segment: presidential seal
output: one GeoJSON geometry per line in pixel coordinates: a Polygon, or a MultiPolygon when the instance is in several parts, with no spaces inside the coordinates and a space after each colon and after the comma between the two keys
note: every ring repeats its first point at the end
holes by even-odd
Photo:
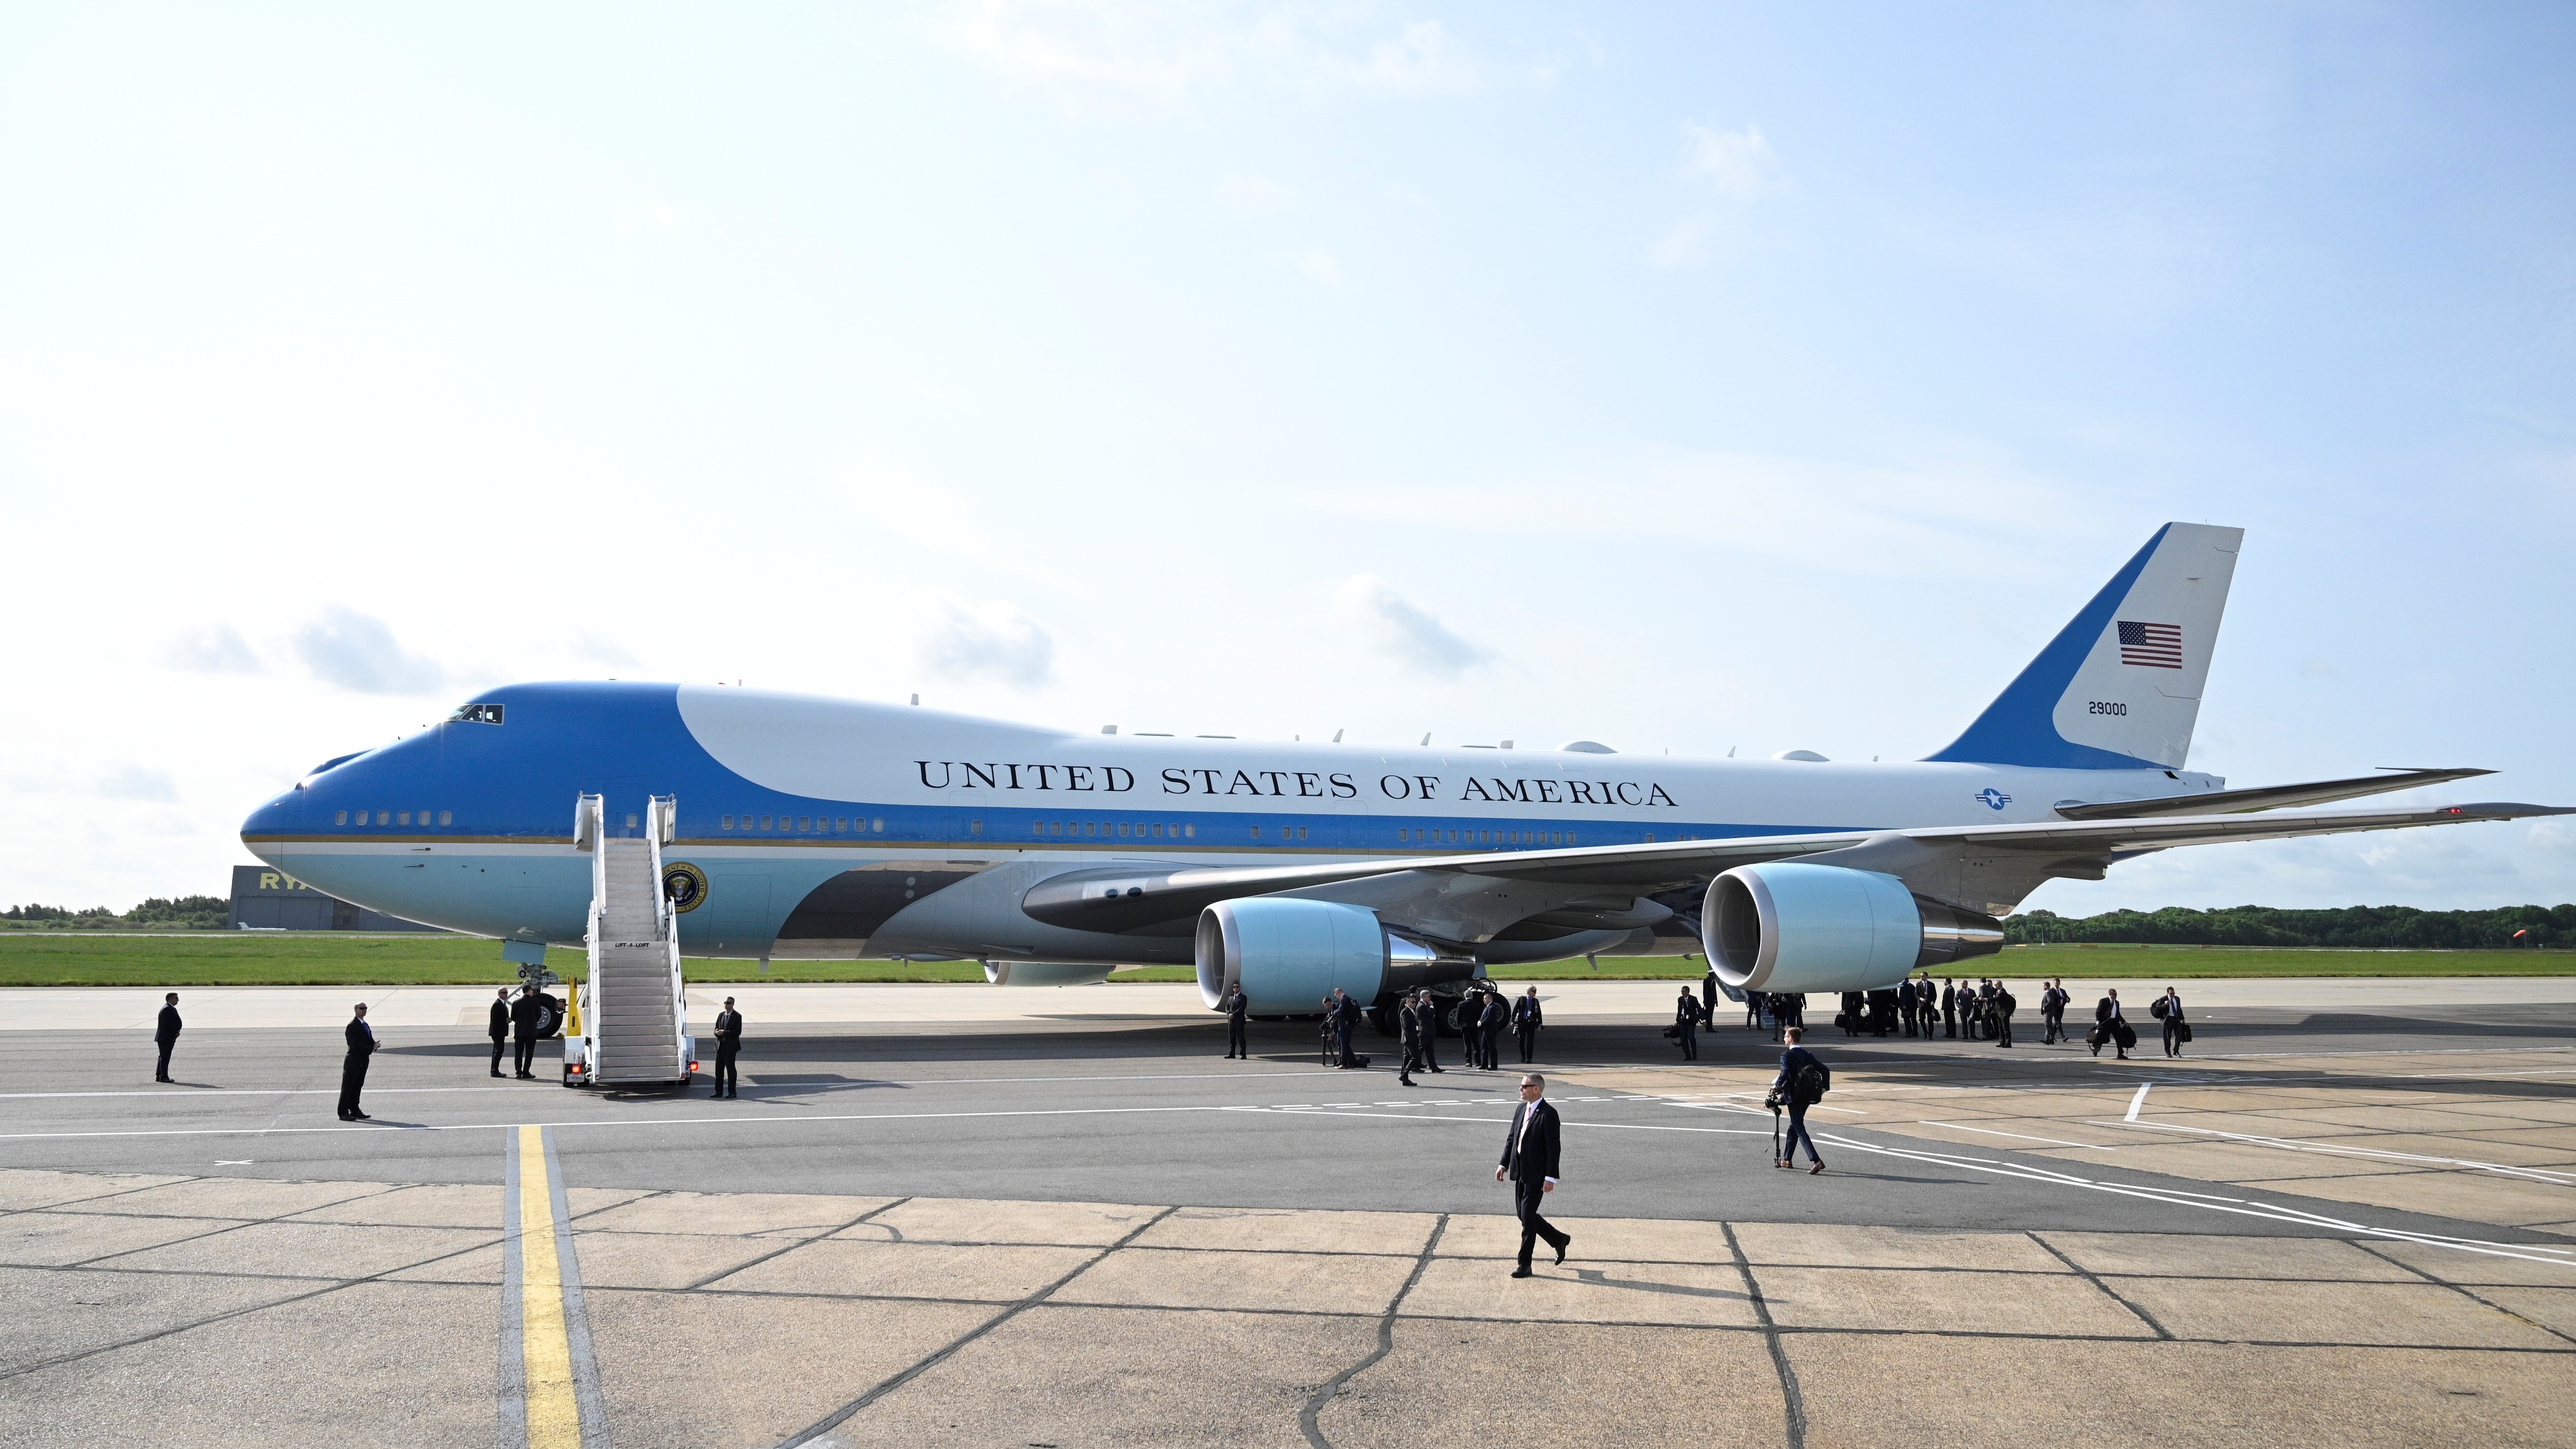
{"type": "Polygon", "coordinates": [[[662,873],[662,887],[675,912],[684,913],[694,910],[706,899],[710,887],[705,873],[696,865],[686,862],[667,862],[662,873]]]}

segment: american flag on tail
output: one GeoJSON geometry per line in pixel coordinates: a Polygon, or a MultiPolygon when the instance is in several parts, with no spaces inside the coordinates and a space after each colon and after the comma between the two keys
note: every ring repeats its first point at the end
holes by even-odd
{"type": "Polygon", "coordinates": [[[2181,629],[2175,625],[2117,620],[2122,664],[2179,669],[2183,666],[2181,629]]]}

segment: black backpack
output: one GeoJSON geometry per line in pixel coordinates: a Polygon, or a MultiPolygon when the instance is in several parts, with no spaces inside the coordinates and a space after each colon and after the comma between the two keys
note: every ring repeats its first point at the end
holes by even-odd
{"type": "Polygon", "coordinates": [[[2161,1020],[2166,1017],[2168,1009],[2168,998],[2158,997],[2151,1004],[2150,1011],[2153,1018],[2161,1020]]]}
{"type": "Polygon", "coordinates": [[[1830,1090],[1830,1072],[1819,1062],[1811,1061],[1801,1066],[1791,1083],[1792,1100],[1801,1105],[1814,1105],[1830,1090]]]}

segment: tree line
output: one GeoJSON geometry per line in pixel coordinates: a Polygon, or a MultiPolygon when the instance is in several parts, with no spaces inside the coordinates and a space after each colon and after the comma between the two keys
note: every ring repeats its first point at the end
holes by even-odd
{"type": "Polygon", "coordinates": [[[2438,949],[2576,948],[2576,903],[2553,906],[2527,905],[2481,910],[2428,911],[2399,906],[2362,906],[2306,910],[2242,906],[2203,911],[2171,906],[2149,912],[2122,910],[2077,919],[2042,910],[2013,915],[2004,921],[2008,944],[2101,943],[2176,945],[2438,949]]]}
{"type": "Polygon", "coordinates": [[[152,929],[226,929],[231,909],[225,898],[208,895],[192,895],[173,898],[148,898],[124,914],[102,906],[76,910],[65,907],[36,904],[13,906],[0,913],[0,919],[16,928],[71,929],[147,928],[152,929]]]}

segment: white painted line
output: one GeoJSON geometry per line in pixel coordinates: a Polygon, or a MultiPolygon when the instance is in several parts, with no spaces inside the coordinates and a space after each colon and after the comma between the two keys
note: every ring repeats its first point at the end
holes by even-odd
{"type": "Polygon", "coordinates": [[[2558,1186],[2576,1186],[2576,1172],[2498,1164],[2297,1139],[2234,1133],[2204,1127],[2139,1120],[2133,1117],[2122,1124],[2144,1130],[2188,1133],[2288,1151],[2300,1151],[2483,1171],[2558,1186]]]}
{"type": "Polygon", "coordinates": [[[2063,1147],[2110,1151],[2118,1149],[2109,1145],[2081,1143],[2002,1131],[1965,1124],[1925,1120],[1921,1125],[1938,1126],[2021,1140],[2049,1143],[2063,1147]]]}
{"type": "Polygon", "coordinates": [[[2139,1086],[2128,1107],[2125,1120],[2135,1122],[2151,1087],[2152,1083],[2139,1086]]]}
{"type": "MultiPolygon", "coordinates": [[[[1108,1074],[1069,1076],[939,1079],[877,1079],[871,1078],[755,1079],[751,1085],[755,1096],[776,1089],[804,1090],[831,1088],[1083,1082],[1274,1079],[1328,1075],[1325,1069],[1298,1071],[1198,1073],[1184,1074],[1108,1074]]],[[[196,1088],[192,1089],[0,1093],[0,1101],[65,1098],[164,1097],[179,1100],[231,1096],[336,1095],[337,1087],[321,1089],[196,1088]]],[[[459,1092],[503,1092],[524,1089],[512,1087],[492,1088],[479,1086],[418,1088],[368,1088],[368,1097],[459,1092]]]]}

